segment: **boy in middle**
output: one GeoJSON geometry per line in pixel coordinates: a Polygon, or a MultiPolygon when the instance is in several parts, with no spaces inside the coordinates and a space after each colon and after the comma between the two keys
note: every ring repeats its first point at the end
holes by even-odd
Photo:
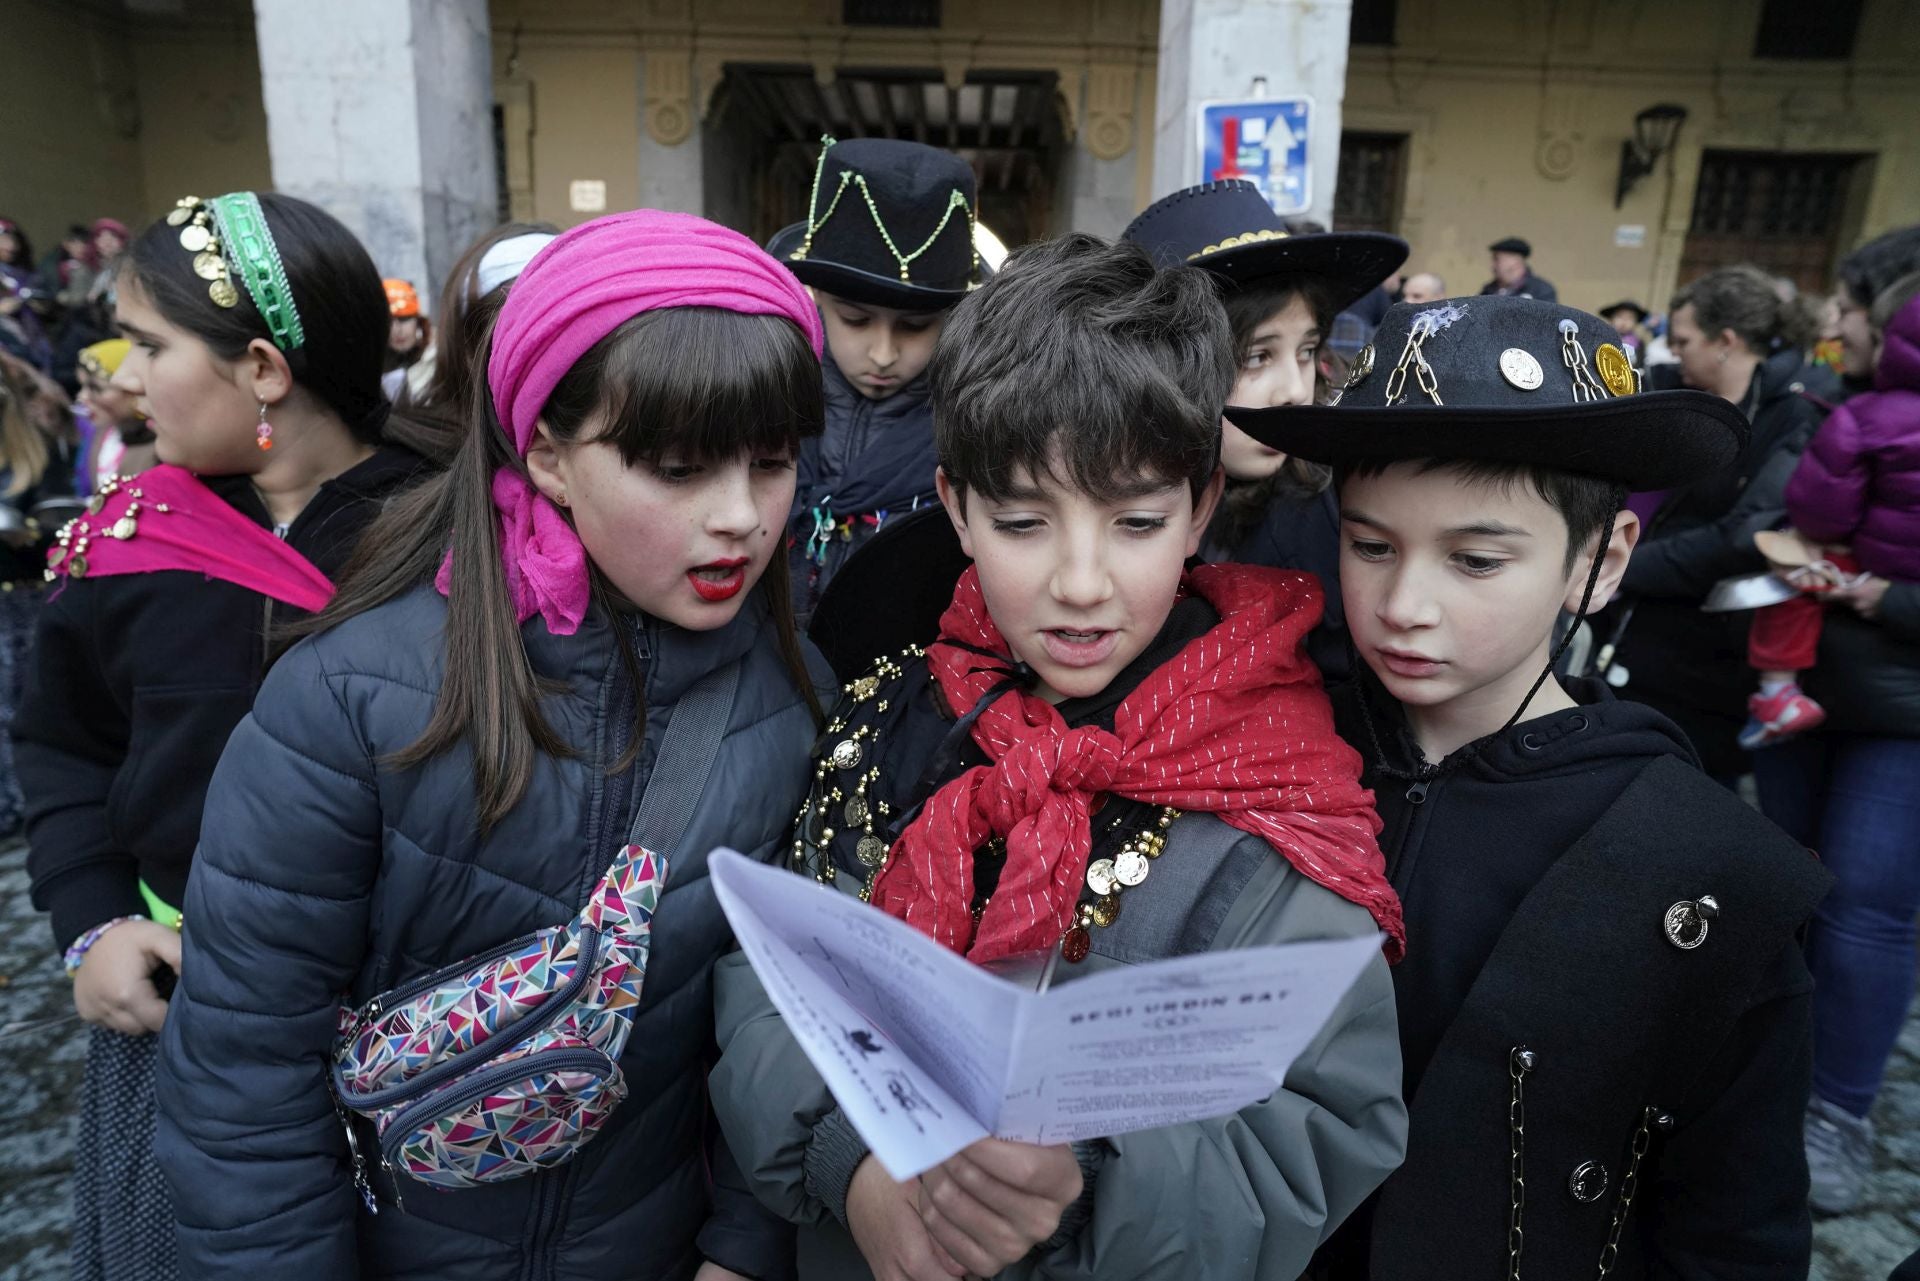
{"type": "Polygon", "coordinates": [[[826,140],[815,169],[806,220],[783,229],[769,242],[768,251],[811,289],[820,310],[825,336],[826,431],[803,443],[788,534],[795,612],[803,628],[843,562],[888,520],[933,505],[935,459],[926,369],[947,312],[964,297],[984,272],[974,243],[975,179],[971,166],[955,154],[919,143],[888,139],[826,140]]]}
{"type": "MultiPolygon", "coordinates": [[[[793,838],[795,868],[869,900],[983,966],[1017,966],[1046,955],[1056,984],[1113,967],[1208,950],[1386,933],[1386,954],[1400,951],[1399,906],[1382,878],[1374,813],[1302,641],[1322,612],[1318,585],[1300,573],[1225,564],[1187,569],[1222,492],[1220,412],[1233,375],[1225,314],[1202,273],[1158,270],[1141,249],[1076,236],[1026,249],[951,314],[932,367],[941,500],[974,567],[961,578],[936,640],[851,683],[820,741],[814,786],[793,838]]],[[[784,1026],[743,958],[735,954],[716,973],[721,1056],[710,1082],[714,1109],[750,1184],[765,1203],[798,1225],[801,1277],[1295,1278],[1327,1235],[1400,1161],[1404,1131],[1397,1030],[1385,955],[1372,962],[1272,1097],[1230,1116],[1056,1148],[986,1139],[909,1183],[896,1185],[872,1158],[784,1026]]]]}

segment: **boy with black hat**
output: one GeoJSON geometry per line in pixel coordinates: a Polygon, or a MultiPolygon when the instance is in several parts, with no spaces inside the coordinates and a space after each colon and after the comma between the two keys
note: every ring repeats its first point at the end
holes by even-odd
{"type": "Polygon", "coordinates": [[[1342,578],[1352,636],[1370,674],[1335,698],[1343,734],[1361,747],[1384,820],[1388,872],[1408,912],[1409,958],[1395,970],[1411,1122],[1408,1160],[1320,1263],[1325,1277],[1567,1276],[1805,1278],[1811,1249],[1801,1125],[1809,1081],[1809,979],[1795,938],[1830,880],[1809,854],[1700,772],[1682,733],[1649,707],[1614,700],[1601,682],[1554,680],[1556,621],[1604,602],[1618,584],[1639,529],[1623,493],[1682,484],[1735,456],[1747,426],[1728,402],[1692,391],[1642,393],[1610,326],[1593,316],[1531,299],[1487,297],[1392,309],[1336,409],[1226,411],[1254,437],[1335,466],[1345,540],[1342,578]]]}
{"type": "MultiPolygon", "coordinates": [[[[851,682],[818,744],[814,787],[794,833],[794,866],[898,916],[981,965],[1041,972],[1055,982],[1160,957],[1308,939],[1387,935],[1387,954],[1399,953],[1397,907],[1381,876],[1372,813],[1301,640],[1319,616],[1319,589],[1303,574],[1228,564],[1186,568],[1220,492],[1219,416],[1231,378],[1225,317],[1204,275],[1157,269],[1141,249],[1074,236],[1024,249],[950,317],[932,368],[943,504],[973,566],[959,579],[935,640],[851,682]]],[[[1139,1278],[1176,1276],[1292,1281],[1330,1231],[1398,1163],[1402,1134],[1397,1037],[1385,958],[1375,958],[1272,1097],[1229,1116],[1057,1148],[987,1139],[905,1185],[892,1183],[825,1089],[741,957],[716,970],[720,1055],[709,1094],[732,1151],[761,1200],[798,1224],[801,1277],[1139,1278]]]]}
{"type": "Polygon", "coordinates": [[[951,153],[919,143],[886,139],[828,140],[816,166],[806,219],[775,234],[767,249],[815,293],[825,332],[826,429],[802,446],[789,535],[795,610],[804,626],[841,563],[887,520],[934,503],[932,421],[924,372],[947,310],[964,298],[983,273],[974,243],[975,181],[971,165],[951,153]]]}
{"type": "Polygon", "coordinates": [[[1530,265],[1531,249],[1530,243],[1519,237],[1506,237],[1489,245],[1493,277],[1481,290],[1481,295],[1517,296],[1548,302],[1557,302],[1557,292],[1552,283],[1535,275],[1530,265]]]}

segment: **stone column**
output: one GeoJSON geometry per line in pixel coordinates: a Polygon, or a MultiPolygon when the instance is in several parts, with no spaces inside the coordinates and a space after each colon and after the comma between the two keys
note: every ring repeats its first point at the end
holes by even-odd
{"type": "Polygon", "coordinates": [[[642,119],[637,158],[640,207],[705,215],[703,122],[694,102],[693,53],[690,38],[681,33],[649,32],[644,35],[639,67],[642,119]]]}
{"type": "Polygon", "coordinates": [[[253,0],[273,179],[276,189],[312,201],[337,216],[362,239],[382,274],[413,280],[430,310],[455,260],[476,237],[497,222],[488,0],[253,0]]]}
{"type": "Polygon", "coordinates": [[[1197,144],[1197,104],[1206,100],[1309,96],[1315,101],[1309,151],[1312,202],[1306,217],[1331,225],[1346,77],[1351,0],[1162,0],[1153,182],[1154,198],[1201,181],[1197,144]],[[1254,92],[1256,79],[1265,79],[1264,95],[1254,92]]]}
{"type": "Polygon", "coordinates": [[[1071,77],[1063,76],[1062,98],[1074,127],[1071,148],[1064,157],[1054,204],[1054,221],[1060,230],[1084,232],[1115,239],[1137,211],[1136,204],[1136,113],[1140,91],[1139,77],[1131,55],[1125,50],[1096,51],[1096,58],[1080,73],[1077,87],[1071,77]]]}

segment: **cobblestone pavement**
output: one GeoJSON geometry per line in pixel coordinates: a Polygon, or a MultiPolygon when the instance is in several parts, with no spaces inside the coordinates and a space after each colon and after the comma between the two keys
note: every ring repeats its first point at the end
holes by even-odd
{"type": "MultiPolygon", "coordinates": [[[[44,919],[30,908],[23,847],[16,842],[0,850],[0,1079],[8,1084],[0,1099],[0,1281],[59,1281],[67,1276],[65,1249],[73,1122],[85,1041],[78,1021],[45,1023],[72,1013],[69,986],[51,952],[44,919]]],[[[1918,1004],[1894,1058],[1876,1117],[1880,1135],[1876,1175],[1867,1202],[1858,1214],[1817,1223],[1814,1281],[1883,1281],[1892,1267],[1920,1245],[1920,1008],[1918,1004]]]]}

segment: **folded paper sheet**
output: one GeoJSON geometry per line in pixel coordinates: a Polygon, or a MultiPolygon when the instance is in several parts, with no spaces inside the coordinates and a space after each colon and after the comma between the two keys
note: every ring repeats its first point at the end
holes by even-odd
{"type": "Polygon", "coordinates": [[[1205,1119],[1237,1111],[1272,1095],[1380,945],[1379,936],[1205,953],[1095,973],[1041,993],[1029,992],[966,961],[905,924],[839,891],[724,850],[709,860],[716,894],[747,957],[794,1035],[872,1152],[896,1180],[911,1178],[986,1135],[1049,1145],[1205,1119]]]}

